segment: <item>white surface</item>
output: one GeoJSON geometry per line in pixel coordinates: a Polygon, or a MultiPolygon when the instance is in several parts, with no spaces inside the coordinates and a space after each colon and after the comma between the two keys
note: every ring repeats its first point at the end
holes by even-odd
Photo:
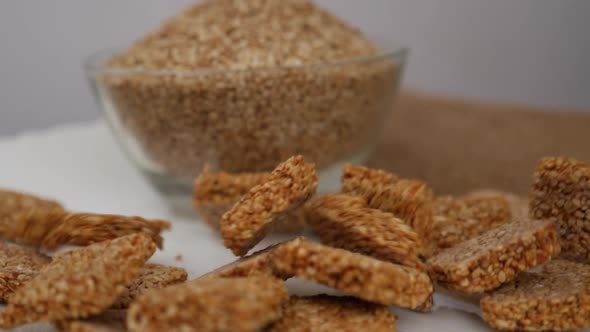
{"type": "MultiPolygon", "coordinates": [[[[558,105],[590,108],[590,45],[588,41],[590,0],[521,0],[517,1],[461,0],[362,0],[316,0],[370,34],[386,37],[393,41],[408,45],[412,48],[405,84],[438,92],[547,105],[558,105]]],[[[112,0],[90,1],[68,0],[2,0],[0,4],[0,133],[15,133],[26,128],[39,128],[58,123],[93,119],[98,115],[81,69],[81,62],[89,54],[103,48],[126,44],[156,26],[163,20],[193,0],[112,0]]]]}
{"type": "MultiPolygon", "coordinates": [[[[101,123],[62,127],[47,131],[0,140],[0,154],[2,158],[0,176],[0,187],[17,189],[51,197],[59,200],[72,210],[106,213],[115,213],[167,219],[173,222],[173,230],[165,235],[165,250],[157,253],[152,260],[159,263],[182,266],[189,272],[189,277],[193,278],[235,259],[229,251],[223,247],[221,239],[207,226],[196,218],[183,218],[171,214],[158,196],[130,165],[118,149],[105,126],[101,123]],[[184,257],[179,263],[173,259],[178,253],[184,257]]],[[[399,325],[401,331],[408,332],[436,331],[440,332],[473,331],[490,331],[477,316],[441,308],[432,314],[423,314],[393,309],[400,318],[399,325]]],[[[298,280],[289,280],[288,285],[292,292],[309,295],[319,292],[332,292],[328,289],[298,280]]],[[[450,301],[437,295],[434,302],[439,305],[445,304],[477,311],[476,307],[450,301]]],[[[44,324],[22,328],[18,331],[38,332],[52,330],[44,324]]],[[[281,240],[278,236],[264,241],[259,247],[281,240]]]]}

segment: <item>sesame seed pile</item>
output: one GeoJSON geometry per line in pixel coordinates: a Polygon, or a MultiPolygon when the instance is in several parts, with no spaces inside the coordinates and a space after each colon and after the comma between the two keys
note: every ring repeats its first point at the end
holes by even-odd
{"type": "Polygon", "coordinates": [[[188,8],[151,33],[108,61],[105,70],[98,75],[107,99],[114,105],[119,121],[140,145],[143,156],[153,163],[141,163],[149,171],[177,176],[196,176],[207,162],[215,169],[231,172],[265,172],[293,154],[302,154],[322,168],[370,149],[375,140],[382,117],[390,110],[401,66],[399,60],[387,57],[370,40],[338,18],[307,0],[209,0],[188,8]]]}
{"type": "Polygon", "coordinates": [[[435,310],[435,292],[449,293],[468,302],[478,301],[484,321],[496,329],[511,331],[562,331],[590,327],[590,267],[578,249],[583,248],[587,234],[570,220],[590,208],[585,196],[588,164],[571,159],[545,158],[534,175],[529,216],[523,215],[525,199],[489,188],[457,196],[437,195],[425,182],[374,169],[348,165],[342,175],[342,192],[314,197],[319,179],[314,165],[299,154],[285,160],[268,173],[211,173],[207,170],[196,180],[195,200],[225,204],[227,197],[238,201],[222,216],[220,239],[239,258],[190,281],[184,269],[147,262],[164,238],[147,225],[170,226],[164,221],[150,221],[137,217],[79,214],[70,225],[54,215],[71,215],[58,203],[27,194],[1,190],[0,210],[4,230],[0,244],[0,294],[8,306],[0,314],[0,328],[13,328],[30,322],[48,321],[61,331],[121,332],[181,330],[186,331],[397,331],[397,319],[389,306],[427,313],[435,310]],[[276,222],[287,223],[292,212],[303,216],[312,234],[306,237],[293,230],[292,238],[247,255],[276,222]],[[321,295],[302,296],[286,288],[285,281],[292,278],[317,283],[339,292],[344,296],[321,295]],[[43,236],[23,237],[29,228],[42,235],[58,231],[66,238],[83,240],[54,242],[56,247],[78,246],[65,252],[48,252],[43,236]],[[28,240],[29,245],[6,242],[28,240]]]}

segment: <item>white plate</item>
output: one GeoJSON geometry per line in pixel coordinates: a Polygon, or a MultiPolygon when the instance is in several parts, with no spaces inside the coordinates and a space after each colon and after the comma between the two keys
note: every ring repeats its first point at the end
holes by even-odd
{"type": "MultiPolygon", "coordinates": [[[[225,249],[218,235],[196,217],[192,218],[180,217],[171,214],[156,193],[133,168],[117,147],[106,127],[101,122],[92,124],[60,127],[48,131],[32,133],[15,137],[0,139],[0,187],[18,189],[52,197],[64,203],[70,210],[104,213],[113,213],[167,219],[173,222],[173,230],[165,235],[165,250],[157,253],[152,260],[159,263],[184,267],[189,273],[189,277],[196,277],[235,259],[229,250],[225,249]],[[176,262],[175,257],[180,254],[184,258],[176,262]]],[[[406,332],[437,331],[441,332],[472,331],[491,331],[476,315],[439,307],[443,305],[477,312],[477,307],[462,304],[437,295],[435,299],[436,313],[422,314],[396,309],[392,310],[400,317],[399,330],[406,332]]],[[[291,291],[302,294],[312,294],[332,291],[326,288],[297,280],[292,280],[287,283],[291,291]]],[[[17,330],[33,332],[51,331],[51,327],[45,324],[35,324],[17,330]]],[[[258,247],[281,240],[280,236],[264,240],[258,247]]]]}

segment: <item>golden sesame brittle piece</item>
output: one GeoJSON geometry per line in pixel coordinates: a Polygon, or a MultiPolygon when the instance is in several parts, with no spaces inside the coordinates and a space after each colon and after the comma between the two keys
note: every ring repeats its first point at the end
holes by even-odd
{"type": "Polygon", "coordinates": [[[516,194],[499,190],[491,189],[483,189],[479,190],[473,191],[466,195],[466,197],[477,198],[488,198],[502,196],[506,199],[510,207],[512,218],[512,220],[522,220],[529,219],[529,201],[528,197],[524,196],[520,196],[516,194]]]}
{"type": "Polygon", "coordinates": [[[63,206],[56,202],[36,197],[36,196],[9,191],[0,191],[0,237],[8,240],[26,244],[50,250],[67,245],[78,245],[83,246],[139,232],[143,232],[152,237],[158,246],[162,247],[163,240],[160,233],[170,228],[170,223],[160,220],[149,220],[139,217],[130,217],[115,215],[84,213],[69,213],[64,210],[63,206]]]}
{"type": "Polygon", "coordinates": [[[548,263],[542,272],[536,273],[522,273],[517,279],[494,292],[483,297],[480,303],[483,316],[487,323],[497,329],[515,331],[554,331],[575,330],[590,326],[590,266],[583,264],[561,260],[555,260],[548,263]]]}
{"type": "Polygon", "coordinates": [[[382,332],[397,332],[396,323],[397,317],[393,315],[387,306],[367,302],[350,297],[340,297],[324,295],[319,295],[308,297],[292,296],[284,309],[282,317],[269,328],[268,332],[330,332],[334,331],[351,332],[361,331],[382,332]]]}
{"type": "Polygon", "coordinates": [[[125,325],[125,321],[127,313],[125,310],[108,310],[98,315],[84,319],[79,320],[63,321],[55,323],[54,324],[59,332],[126,332],[127,330],[125,325]]]}
{"type": "Polygon", "coordinates": [[[490,230],[512,221],[512,213],[510,204],[506,197],[502,195],[468,195],[460,197],[444,196],[435,199],[433,205],[433,211],[434,233],[432,244],[434,247],[431,251],[436,253],[478,236],[490,230]]]}
{"type": "Polygon", "coordinates": [[[279,318],[282,310],[282,306],[288,299],[286,287],[282,281],[272,277],[260,275],[241,278],[213,278],[199,279],[157,290],[153,290],[142,295],[132,304],[128,311],[127,324],[130,331],[139,331],[143,332],[176,330],[219,331],[258,331],[279,318]]]}
{"type": "Polygon", "coordinates": [[[23,287],[19,288],[10,296],[7,307],[0,315],[0,328],[10,328],[34,321],[60,321],[86,317],[98,314],[109,308],[120,295],[124,293],[130,283],[139,275],[144,264],[155,251],[156,247],[152,240],[144,234],[139,233],[95,244],[86,247],[55,255],[52,262],[41,269],[39,273],[23,287]]]}
{"type": "MultiPolygon", "coordinates": [[[[342,189],[344,193],[361,197],[365,199],[369,207],[391,213],[396,217],[402,220],[416,231],[422,239],[423,245],[426,249],[430,248],[429,244],[433,237],[432,204],[434,197],[433,191],[422,181],[410,179],[399,179],[395,176],[382,171],[355,167],[346,168],[342,179],[342,189]]],[[[430,255],[429,251],[424,254],[430,255]]]]}
{"type": "Polygon", "coordinates": [[[131,284],[127,286],[127,290],[117,298],[117,300],[111,308],[122,309],[127,308],[138,296],[147,291],[153,289],[159,289],[186,281],[187,277],[187,272],[182,268],[167,266],[156,264],[145,264],[141,273],[131,284]]]}
{"type": "Polygon", "coordinates": [[[534,176],[530,204],[530,212],[531,218],[554,220],[558,228],[562,244],[562,253],[564,257],[588,263],[590,259],[590,164],[571,159],[559,158],[544,158],[539,163],[534,176]]]}
{"type": "Polygon", "coordinates": [[[360,253],[383,260],[415,268],[422,271],[426,271],[426,267],[420,258],[423,254],[422,242],[416,232],[409,226],[399,219],[389,213],[367,207],[362,198],[344,195],[325,195],[310,202],[306,207],[308,223],[324,244],[360,253]]]}
{"type": "Polygon", "coordinates": [[[38,246],[49,230],[56,226],[59,218],[65,211],[64,207],[57,202],[28,194],[5,190],[0,190],[0,237],[8,240],[31,245],[38,246]]]}
{"type": "MultiPolygon", "coordinates": [[[[193,207],[205,222],[215,229],[219,229],[221,220],[224,213],[228,212],[252,187],[263,183],[269,179],[271,174],[270,172],[251,173],[240,173],[212,172],[206,168],[195,180],[194,189],[193,207]]],[[[273,227],[273,231],[283,233],[292,233],[301,231],[305,225],[305,220],[300,210],[296,210],[286,214],[285,217],[278,220],[273,227]]]]}
{"type": "Polygon", "coordinates": [[[298,208],[303,204],[316,192],[318,184],[318,177],[314,165],[305,161],[302,156],[295,156],[280,164],[272,173],[267,181],[254,187],[229,211],[222,216],[221,231],[225,246],[230,249],[235,255],[243,256],[259,242],[273,228],[272,224],[277,220],[284,217],[286,213],[298,208]]]}
{"type": "Polygon", "coordinates": [[[38,274],[39,270],[50,262],[50,258],[30,248],[20,245],[0,241],[0,301],[6,301],[10,295],[17,289],[29,281],[38,274]]]}
{"type": "Polygon", "coordinates": [[[444,250],[429,259],[427,263],[432,277],[441,286],[467,294],[478,293],[495,289],[501,285],[514,279],[520,273],[542,264],[560,254],[560,243],[555,225],[549,221],[526,220],[507,224],[487,232],[473,239],[461,243],[449,249],[444,250]]]}
{"type": "Polygon", "coordinates": [[[50,230],[43,239],[40,246],[45,249],[55,249],[64,245],[74,245],[83,246],[140,232],[150,236],[156,245],[161,248],[163,245],[163,239],[160,233],[165,230],[169,230],[171,226],[169,222],[161,220],[148,220],[136,216],[130,217],[118,215],[86,213],[66,213],[58,221],[57,225],[50,230]]]}
{"type": "Polygon", "coordinates": [[[336,248],[329,247],[299,238],[283,245],[272,251],[271,262],[275,271],[285,275],[290,275],[319,283],[357,297],[367,301],[413,309],[428,310],[432,304],[433,285],[428,275],[416,269],[382,261],[371,257],[336,248]]]}
{"type": "Polygon", "coordinates": [[[271,276],[284,280],[289,279],[293,275],[283,275],[274,270],[270,262],[271,256],[271,252],[278,247],[295,240],[291,240],[273,245],[244,257],[242,257],[235,261],[226,265],[220,267],[199,277],[199,279],[210,278],[221,278],[244,277],[260,274],[271,276]]]}
{"type": "Polygon", "coordinates": [[[344,168],[341,180],[342,184],[342,192],[353,195],[361,196],[370,201],[373,195],[381,190],[385,187],[392,185],[399,181],[398,176],[383,170],[369,168],[362,166],[354,166],[347,163],[344,168]]]}

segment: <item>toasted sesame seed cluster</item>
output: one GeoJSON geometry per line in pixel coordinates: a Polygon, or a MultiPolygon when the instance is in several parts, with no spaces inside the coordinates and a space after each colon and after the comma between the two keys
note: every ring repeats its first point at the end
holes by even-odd
{"type": "Polygon", "coordinates": [[[171,267],[158,264],[146,264],[141,271],[139,276],[128,285],[126,291],[118,297],[115,303],[110,307],[118,309],[126,309],[138,296],[147,291],[153,289],[158,289],[163,288],[186,281],[187,277],[187,273],[184,269],[176,267],[171,267]]]}
{"type": "Polygon", "coordinates": [[[517,279],[491,294],[485,296],[480,303],[484,319],[494,328],[513,331],[544,331],[548,330],[561,331],[575,330],[590,326],[590,266],[583,264],[561,260],[555,260],[548,263],[542,272],[521,274],[517,279]]]}
{"type": "Polygon", "coordinates": [[[143,294],[130,306],[127,318],[127,326],[130,331],[168,331],[172,329],[182,331],[259,331],[266,326],[280,317],[283,305],[288,299],[287,291],[282,281],[268,276],[258,275],[249,277],[233,278],[208,278],[200,280],[196,280],[143,294]]]}
{"type": "Polygon", "coordinates": [[[224,239],[224,244],[236,255],[243,256],[259,242],[269,231],[276,220],[283,218],[285,214],[298,208],[304,203],[316,192],[318,184],[318,176],[315,170],[315,165],[305,161],[301,155],[290,158],[276,167],[266,181],[250,189],[231,210],[223,215],[221,225],[221,233],[224,239]]]}
{"type": "Polygon", "coordinates": [[[321,168],[368,149],[374,142],[382,115],[388,112],[395,93],[401,65],[398,60],[387,56],[356,29],[307,0],[209,0],[189,8],[108,61],[105,71],[99,73],[99,79],[122,124],[136,139],[148,159],[156,164],[167,174],[182,176],[196,176],[206,162],[211,162],[215,168],[231,172],[269,171],[281,161],[296,153],[306,156],[321,168]]]}
{"type": "Polygon", "coordinates": [[[269,328],[268,332],[305,332],[309,331],[322,332],[342,331],[346,332],[361,331],[384,332],[397,332],[396,323],[397,317],[385,306],[366,302],[350,297],[339,297],[323,295],[306,297],[292,296],[285,306],[282,318],[269,328]]]}
{"type": "Polygon", "coordinates": [[[127,313],[125,310],[108,310],[98,315],[91,318],[76,320],[56,322],[55,325],[59,332],[126,332],[127,330],[125,322],[127,313]]]}
{"type": "MultiPolygon", "coordinates": [[[[408,179],[400,179],[392,174],[388,174],[383,171],[366,169],[361,167],[347,166],[342,177],[342,191],[347,194],[354,195],[364,198],[369,207],[391,213],[405,222],[415,230],[421,238],[426,249],[430,249],[430,243],[434,234],[432,216],[432,202],[434,198],[433,192],[423,181],[408,179]]],[[[424,253],[430,256],[430,251],[424,253]]]]}
{"type": "Polygon", "coordinates": [[[283,245],[288,242],[283,242],[266,248],[245,257],[242,257],[231,263],[218,268],[200,277],[199,279],[210,278],[247,277],[253,275],[260,274],[272,276],[285,280],[290,278],[293,276],[281,274],[274,270],[270,262],[272,252],[279,246],[283,245]]]}
{"type": "Polygon", "coordinates": [[[111,239],[134,233],[142,233],[150,236],[156,245],[161,248],[163,245],[163,239],[160,233],[170,228],[170,223],[162,220],[147,220],[141,217],[135,216],[131,217],[116,215],[85,213],[67,213],[60,217],[57,222],[57,226],[53,227],[42,240],[41,247],[45,249],[55,249],[64,245],[86,245],[111,239]]]}
{"type": "Polygon", "coordinates": [[[379,259],[415,268],[426,272],[426,267],[420,258],[423,254],[422,242],[416,232],[409,226],[392,214],[366,207],[364,202],[361,198],[344,195],[326,195],[313,200],[307,208],[307,220],[312,229],[320,238],[322,243],[356,252],[362,253],[379,259]]]}
{"type": "Polygon", "coordinates": [[[82,246],[140,232],[150,236],[160,249],[163,244],[163,239],[159,233],[170,228],[170,222],[159,220],[149,220],[139,217],[131,217],[116,215],[89,213],[68,213],[61,204],[32,195],[10,191],[0,190],[0,237],[9,240],[41,248],[47,250],[51,250],[68,245],[82,246]]]}
{"type": "Polygon", "coordinates": [[[41,320],[46,321],[58,321],[85,317],[100,313],[107,309],[115,302],[116,298],[124,292],[126,288],[139,274],[143,265],[157,248],[150,238],[142,234],[135,234],[100,243],[54,256],[52,262],[42,268],[37,275],[24,286],[17,289],[10,297],[6,308],[0,315],[0,328],[11,328],[22,324],[41,320]]]}
{"type": "Polygon", "coordinates": [[[478,293],[495,289],[504,283],[513,280],[520,273],[542,264],[559,255],[560,251],[560,240],[555,225],[550,221],[527,220],[525,221],[509,223],[487,232],[480,236],[459,244],[452,248],[443,251],[428,260],[431,275],[436,282],[450,289],[469,294],[478,293]]]}
{"type": "Polygon", "coordinates": [[[284,275],[291,275],[323,284],[367,301],[388,305],[394,305],[414,309],[421,308],[424,304],[432,301],[433,285],[427,274],[416,269],[378,260],[371,257],[336,248],[332,248],[303,239],[298,239],[277,247],[272,253],[271,263],[274,269],[284,275]]]}
{"type": "MultiPolygon", "coordinates": [[[[193,206],[203,220],[215,229],[219,229],[222,216],[234,206],[240,199],[244,195],[255,186],[265,182],[270,178],[271,172],[251,173],[243,173],[235,174],[224,172],[212,172],[206,167],[204,171],[195,179],[193,206]]],[[[306,223],[301,210],[297,209],[292,212],[286,213],[284,218],[278,219],[273,228],[273,232],[290,233],[301,231],[306,223]]]]}
{"type": "Polygon", "coordinates": [[[558,227],[562,245],[562,252],[565,257],[584,262],[590,263],[590,164],[567,158],[545,158],[540,161],[534,176],[534,182],[531,195],[530,206],[530,213],[532,218],[554,220],[558,227]]]}
{"type": "Polygon", "coordinates": [[[31,245],[37,246],[41,244],[48,231],[57,225],[56,215],[60,215],[66,212],[64,208],[60,203],[55,201],[46,199],[29,194],[6,190],[0,190],[0,237],[9,240],[31,245]]]}
{"type": "Polygon", "coordinates": [[[465,241],[476,237],[492,229],[496,228],[513,220],[511,206],[505,195],[488,195],[484,196],[476,195],[467,195],[462,197],[443,196],[435,199],[433,206],[434,240],[432,244],[436,247],[433,251],[438,252],[443,249],[450,248],[465,241]]]}
{"type": "Polygon", "coordinates": [[[394,174],[382,170],[369,168],[362,166],[356,166],[348,164],[343,168],[342,183],[342,192],[358,196],[363,196],[367,201],[371,201],[374,195],[385,187],[392,185],[399,181],[399,177],[394,174]]]}
{"type": "Polygon", "coordinates": [[[513,220],[524,220],[529,219],[529,201],[528,197],[522,196],[512,193],[498,190],[488,189],[482,189],[468,193],[466,196],[473,198],[491,198],[504,197],[508,203],[510,208],[511,214],[513,220]]]}
{"type": "Polygon", "coordinates": [[[38,274],[39,270],[50,262],[50,258],[30,248],[15,244],[7,243],[0,240],[0,301],[6,301],[9,295],[13,293],[18,288],[29,281],[38,274]]]}

